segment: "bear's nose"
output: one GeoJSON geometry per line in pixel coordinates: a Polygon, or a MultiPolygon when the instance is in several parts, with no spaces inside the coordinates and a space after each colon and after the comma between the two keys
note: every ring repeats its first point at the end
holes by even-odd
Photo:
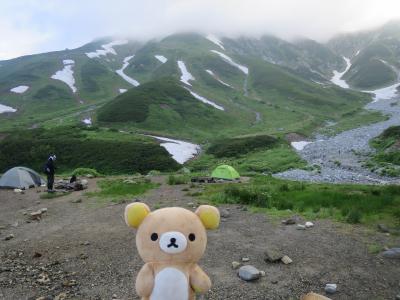
{"type": "Polygon", "coordinates": [[[171,238],[170,240],[172,244],[175,244],[176,242],[176,238],[171,238]]]}

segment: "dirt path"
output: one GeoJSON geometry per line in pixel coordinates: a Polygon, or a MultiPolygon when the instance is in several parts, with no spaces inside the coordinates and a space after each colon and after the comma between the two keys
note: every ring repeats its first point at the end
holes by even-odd
{"type": "MultiPolygon", "coordinates": [[[[200,264],[211,277],[214,285],[204,299],[298,299],[301,294],[312,291],[323,293],[325,283],[338,283],[338,291],[331,299],[394,299],[400,292],[400,261],[388,260],[368,252],[367,244],[400,245],[400,238],[356,227],[324,221],[317,221],[314,228],[304,231],[296,230],[295,226],[286,226],[261,214],[251,213],[236,205],[226,206],[230,213],[218,230],[209,233],[208,249],[200,264]],[[240,280],[231,266],[232,261],[240,261],[243,256],[251,259],[249,263],[266,272],[266,276],[253,283],[247,283],[240,280]],[[294,261],[291,265],[263,262],[263,251],[270,246],[277,246],[294,261]]],[[[40,193],[30,189],[26,194],[19,195],[9,191],[0,190],[0,235],[0,299],[36,299],[42,296],[55,296],[65,292],[69,299],[112,299],[113,295],[119,299],[137,299],[134,290],[134,278],[143,263],[136,253],[134,231],[126,227],[123,218],[124,204],[116,204],[85,197],[79,192],[51,200],[39,200],[40,193]],[[49,210],[40,222],[27,223],[23,212],[45,207],[49,210]],[[41,285],[37,281],[42,273],[42,278],[49,277],[49,282],[41,285]],[[4,237],[12,232],[16,237],[6,242],[4,237]],[[76,199],[82,199],[82,203],[71,203],[76,199]],[[41,257],[34,258],[35,252],[41,253],[41,257]]],[[[196,200],[181,190],[187,186],[169,186],[164,184],[160,187],[139,198],[153,208],[173,205],[188,207],[189,203],[197,204],[196,200]]],[[[94,190],[97,184],[92,179],[88,190],[94,190]]],[[[154,180],[165,182],[163,177],[154,180]]]]}

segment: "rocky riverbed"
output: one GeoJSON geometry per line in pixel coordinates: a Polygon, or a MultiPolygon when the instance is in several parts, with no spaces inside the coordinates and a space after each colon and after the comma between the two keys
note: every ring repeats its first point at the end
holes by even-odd
{"type": "Polygon", "coordinates": [[[302,150],[298,150],[299,155],[311,166],[315,166],[314,171],[309,171],[296,169],[276,174],[273,176],[286,179],[319,182],[342,183],[390,183],[399,182],[399,179],[387,177],[382,177],[362,166],[363,162],[367,160],[374,151],[369,145],[369,141],[379,135],[386,129],[391,126],[400,125],[400,97],[389,99],[381,99],[368,104],[365,109],[376,110],[391,117],[387,120],[369,125],[343,132],[333,137],[316,136],[315,141],[306,145],[302,150]]]}

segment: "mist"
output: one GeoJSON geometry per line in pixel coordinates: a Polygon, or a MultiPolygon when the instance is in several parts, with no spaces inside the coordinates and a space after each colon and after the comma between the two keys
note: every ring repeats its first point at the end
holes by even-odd
{"type": "Polygon", "coordinates": [[[202,33],[212,33],[222,36],[235,37],[244,35],[254,37],[258,37],[264,34],[273,34],[285,39],[290,39],[301,36],[324,42],[336,34],[346,32],[351,32],[376,27],[390,20],[400,18],[400,3],[396,0],[323,0],[245,0],[149,0],[145,1],[135,0],[87,0],[83,1],[73,0],[68,1],[58,0],[2,0],[0,4],[0,60],[33,53],[77,47],[96,38],[106,36],[122,36],[143,41],[153,38],[159,38],[174,33],[192,31],[202,33]]]}

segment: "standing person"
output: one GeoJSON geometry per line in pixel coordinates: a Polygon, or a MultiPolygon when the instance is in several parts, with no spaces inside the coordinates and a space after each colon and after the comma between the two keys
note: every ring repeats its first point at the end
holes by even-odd
{"type": "Polygon", "coordinates": [[[56,155],[50,155],[45,165],[45,172],[47,176],[47,185],[48,191],[49,193],[54,192],[53,187],[54,181],[55,167],[54,163],[56,159],[56,155]]]}

